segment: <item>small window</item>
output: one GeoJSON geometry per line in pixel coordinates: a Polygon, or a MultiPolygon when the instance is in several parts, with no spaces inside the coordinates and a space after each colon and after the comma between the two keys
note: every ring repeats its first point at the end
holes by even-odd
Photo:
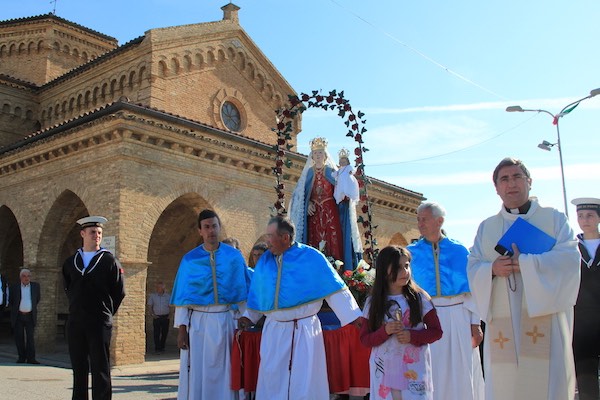
{"type": "Polygon", "coordinates": [[[221,117],[224,124],[229,130],[236,132],[240,131],[241,125],[241,117],[240,112],[236,106],[232,103],[228,101],[223,103],[221,110],[221,117]]]}

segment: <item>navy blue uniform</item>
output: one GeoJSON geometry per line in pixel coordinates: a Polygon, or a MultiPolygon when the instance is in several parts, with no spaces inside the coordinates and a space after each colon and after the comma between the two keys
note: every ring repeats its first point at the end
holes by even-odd
{"type": "Polygon", "coordinates": [[[67,338],[73,373],[73,400],[88,400],[88,375],[91,368],[92,380],[92,396],[94,400],[109,400],[112,394],[110,371],[110,345],[113,316],[117,311],[125,295],[124,287],[123,270],[118,260],[106,249],[101,249],[94,255],[87,268],[83,268],[82,248],[77,253],[66,260],[62,268],[65,289],[69,302],[69,317],[67,323],[67,338]]]}

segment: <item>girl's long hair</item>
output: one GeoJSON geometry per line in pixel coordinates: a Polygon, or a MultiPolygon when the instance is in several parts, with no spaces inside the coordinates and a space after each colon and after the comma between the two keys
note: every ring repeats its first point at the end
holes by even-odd
{"type": "MultiPolygon", "coordinates": [[[[368,323],[371,331],[374,331],[383,325],[386,312],[388,307],[389,282],[396,280],[401,264],[401,259],[404,257],[411,261],[411,254],[407,249],[399,246],[388,246],[381,250],[378,255],[375,263],[376,271],[375,281],[372,288],[371,293],[368,323]],[[387,268],[391,267],[389,274],[387,268]]],[[[422,321],[422,310],[421,299],[418,293],[426,293],[412,280],[412,269],[411,276],[407,283],[403,288],[402,293],[407,300],[410,310],[410,320],[411,326],[415,326],[422,321]]]]}

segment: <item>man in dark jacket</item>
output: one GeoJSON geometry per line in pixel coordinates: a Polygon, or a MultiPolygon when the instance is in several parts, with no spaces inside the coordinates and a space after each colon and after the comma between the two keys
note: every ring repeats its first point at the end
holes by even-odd
{"type": "Polygon", "coordinates": [[[13,327],[16,346],[18,353],[17,363],[39,364],[35,356],[34,330],[37,318],[37,305],[40,300],[40,285],[35,282],[31,282],[31,271],[25,268],[20,271],[20,283],[16,284],[10,286],[9,297],[9,305],[11,312],[11,326],[13,327]]]}
{"type": "Polygon", "coordinates": [[[73,372],[73,400],[88,399],[88,374],[91,368],[92,380],[92,399],[97,400],[109,400],[112,395],[110,372],[110,346],[113,316],[117,311],[125,295],[124,287],[123,270],[118,260],[107,250],[100,247],[103,225],[107,221],[105,217],[91,216],[77,220],[81,227],[81,236],[83,240],[83,247],[65,261],[62,270],[66,292],[69,302],[69,318],[67,324],[68,345],[73,372]]]}

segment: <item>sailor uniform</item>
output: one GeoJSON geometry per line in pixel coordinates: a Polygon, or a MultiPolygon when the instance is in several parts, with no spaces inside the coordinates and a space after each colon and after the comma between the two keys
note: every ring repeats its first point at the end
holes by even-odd
{"type": "Polygon", "coordinates": [[[578,243],[581,254],[581,284],[575,310],[573,347],[578,385],[580,394],[580,400],[598,399],[598,373],[600,349],[600,245],[596,250],[593,258],[583,242],[583,235],[579,234],[578,243]],[[592,397],[584,397],[585,393],[590,393],[592,397]]]}
{"type": "Polygon", "coordinates": [[[62,271],[66,293],[69,301],[69,318],[67,324],[68,345],[73,372],[73,400],[88,399],[88,374],[91,368],[92,380],[92,395],[94,400],[111,399],[110,359],[109,361],[113,317],[125,296],[123,270],[119,262],[108,250],[100,248],[92,258],[88,266],[84,267],[83,249],[79,249],[76,254],[68,258],[63,265],[62,271]]]}

